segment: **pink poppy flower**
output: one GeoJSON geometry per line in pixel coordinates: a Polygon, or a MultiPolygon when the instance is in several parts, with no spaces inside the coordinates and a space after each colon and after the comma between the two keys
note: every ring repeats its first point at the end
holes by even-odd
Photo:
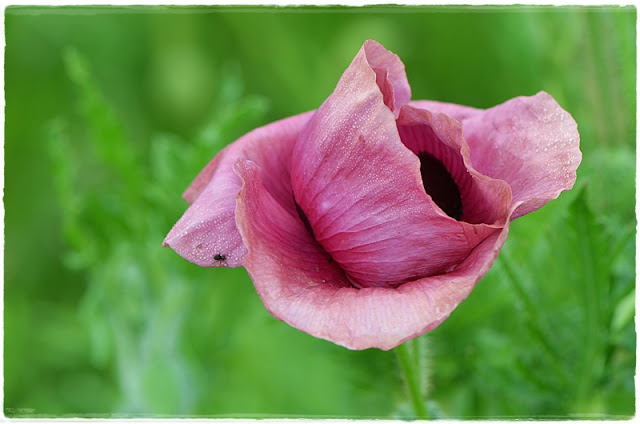
{"type": "Polygon", "coordinates": [[[276,317],[305,332],[352,349],[378,348],[388,350],[441,324],[489,270],[506,239],[511,220],[534,211],[573,186],[581,156],[576,122],[547,93],[515,98],[487,110],[430,101],[412,101],[402,61],[376,42],[366,41],[327,100],[318,109],[255,129],[221,151],[199,174],[183,195],[191,205],[163,242],[186,259],[201,266],[245,266],[266,308],[276,317]]]}

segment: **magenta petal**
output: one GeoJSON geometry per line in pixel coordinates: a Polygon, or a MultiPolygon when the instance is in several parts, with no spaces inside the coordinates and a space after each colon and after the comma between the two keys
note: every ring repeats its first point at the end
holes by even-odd
{"type": "Polygon", "coordinates": [[[405,68],[403,63],[398,56],[387,50],[380,44],[373,40],[369,40],[364,43],[363,48],[365,52],[367,61],[376,75],[376,81],[383,95],[385,105],[397,116],[401,107],[409,101],[411,97],[411,92],[409,84],[406,77],[405,68]]]}
{"type": "MultiPolygon", "coordinates": [[[[241,187],[241,182],[233,169],[234,163],[240,158],[249,158],[264,169],[265,185],[275,198],[286,204],[292,196],[289,171],[292,146],[313,112],[309,112],[266,125],[247,134],[225,148],[208,164],[184,193],[184,198],[192,204],[171,230],[165,239],[164,245],[172,248],[184,258],[200,266],[240,266],[247,250],[243,243],[235,221],[236,196],[241,187]]],[[[288,213],[296,214],[295,208],[288,213]]]]}
{"type": "Polygon", "coordinates": [[[463,131],[470,148],[473,166],[480,172],[493,178],[505,180],[512,187],[513,203],[520,205],[512,216],[512,220],[533,211],[555,198],[563,191],[570,189],[576,181],[576,171],[581,159],[577,126],[571,115],[561,108],[551,96],[543,92],[531,97],[518,97],[480,113],[463,121],[463,131]]]}
{"type": "Polygon", "coordinates": [[[501,226],[506,217],[509,200],[508,195],[495,207],[503,214],[501,222],[474,225],[456,220],[446,215],[431,199],[423,189],[419,158],[401,143],[393,112],[386,106],[374,72],[363,49],[358,54],[343,75],[334,92],[316,112],[302,133],[294,149],[292,161],[292,185],[296,201],[307,219],[316,239],[349,276],[353,284],[360,287],[383,286],[394,287],[417,278],[449,271],[470,253],[474,247],[501,226]]]}
{"type": "Polygon", "coordinates": [[[447,318],[459,303],[466,298],[477,282],[490,268],[507,236],[508,225],[486,238],[452,272],[409,282],[397,288],[371,288],[357,289],[349,286],[342,271],[335,265],[307,231],[302,221],[291,215],[268,192],[261,183],[260,170],[254,163],[240,160],[235,168],[245,183],[238,197],[237,218],[239,228],[248,250],[244,263],[267,310],[277,318],[316,337],[323,338],[351,349],[379,348],[387,350],[434,328],[447,318]]]}

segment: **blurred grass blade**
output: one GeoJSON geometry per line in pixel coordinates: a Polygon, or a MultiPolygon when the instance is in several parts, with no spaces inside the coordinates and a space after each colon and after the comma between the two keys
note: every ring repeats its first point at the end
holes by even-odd
{"type": "Polygon", "coordinates": [[[115,117],[112,111],[91,75],[88,62],[74,48],[69,48],[64,51],[63,56],[66,71],[78,90],[81,111],[87,123],[101,159],[125,181],[129,184],[137,185],[140,181],[141,173],[131,145],[128,144],[122,127],[115,117]]]}
{"type": "Polygon", "coordinates": [[[608,341],[606,323],[611,321],[604,316],[606,311],[603,306],[609,298],[610,288],[610,269],[603,269],[602,265],[604,261],[605,253],[608,247],[603,238],[604,231],[596,221],[587,202],[586,185],[578,187],[579,192],[569,208],[572,219],[570,223],[575,237],[576,257],[577,261],[582,267],[581,277],[583,284],[583,309],[584,317],[583,348],[576,385],[576,405],[587,405],[593,400],[594,386],[600,379],[605,367],[606,350],[608,341]]]}
{"type": "Polygon", "coordinates": [[[81,218],[85,211],[85,199],[78,187],[79,176],[77,164],[79,160],[71,146],[67,123],[61,119],[56,119],[49,123],[46,129],[47,146],[53,168],[52,178],[60,205],[65,211],[61,216],[63,233],[67,241],[74,249],[64,256],[65,263],[72,268],[78,268],[89,265],[97,255],[97,245],[91,237],[91,228],[86,228],[81,218]]]}
{"type": "Polygon", "coordinates": [[[615,334],[621,331],[622,329],[633,321],[635,314],[635,306],[636,294],[635,289],[629,293],[617,304],[612,317],[611,326],[612,333],[615,334]]]}

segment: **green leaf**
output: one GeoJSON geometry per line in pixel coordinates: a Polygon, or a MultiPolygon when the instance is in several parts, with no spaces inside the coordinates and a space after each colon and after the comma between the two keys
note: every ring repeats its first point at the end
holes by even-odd
{"type": "Polygon", "coordinates": [[[611,330],[613,334],[620,332],[622,329],[633,321],[635,314],[635,308],[636,294],[634,289],[618,302],[614,311],[611,323],[611,330]]]}

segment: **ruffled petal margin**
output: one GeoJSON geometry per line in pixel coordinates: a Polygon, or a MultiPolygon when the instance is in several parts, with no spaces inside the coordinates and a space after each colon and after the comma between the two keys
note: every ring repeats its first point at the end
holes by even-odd
{"type": "Polygon", "coordinates": [[[471,163],[481,173],[496,179],[502,179],[511,186],[513,196],[512,203],[520,203],[519,208],[512,214],[511,220],[539,209],[562,192],[572,188],[576,180],[576,172],[582,158],[579,146],[580,138],[575,120],[547,92],[540,92],[533,96],[523,96],[511,99],[504,103],[485,110],[454,104],[423,100],[409,102],[411,106],[448,115],[462,123],[463,132],[471,153],[471,163]]]}
{"type": "Polygon", "coordinates": [[[513,202],[520,204],[510,219],[517,218],[538,209],[553,199],[557,198],[561,192],[572,188],[576,180],[576,172],[582,157],[579,147],[580,139],[576,123],[570,114],[561,108],[549,94],[541,92],[534,96],[514,98],[504,103],[468,117],[462,121],[464,135],[470,148],[472,165],[480,172],[493,178],[505,180],[512,188],[513,202]]]}
{"type": "Polygon", "coordinates": [[[384,104],[392,111],[397,119],[401,107],[405,104],[410,101],[411,94],[410,86],[407,79],[404,65],[400,58],[395,54],[387,50],[380,44],[373,40],[368,40],[363,44],[363,49],[368,63],[376,75],[376,82],[382,92],[384,104]]]}

